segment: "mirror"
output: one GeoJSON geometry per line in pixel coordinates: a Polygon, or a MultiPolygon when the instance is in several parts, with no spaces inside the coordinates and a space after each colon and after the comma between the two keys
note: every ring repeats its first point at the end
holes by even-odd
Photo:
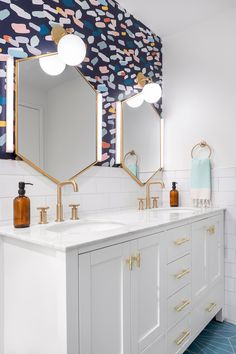
{"type": "Polygon", "coordinates": [[[16,95],[16,154],[25,161],[52,180],[57,183],[75,177],[84,170],[93,165],[97,162],[98,146],[97,138],[99,130],[99,119],[98,112],[102,112],[102,100],[100,96],[86,80],[76,67],[67,66],[63,73],[57,76],[51,76],[45,73],[41,68],[39,62],[39,56],[34,58],[24,59],[16,61],[17,86],[16,95]]]}
{"type": "Polygon", "coordinates": [[[145,102],[140,106],[136,108],[131,108],[128,104],[128,99],[122,103],[122,150],[121,155],[122,167],[142,186],[146,184],[150,178],[151,178],[162,168],[163,134],[163,119],[161,119],[158,113],[153,105],[145,102]]]}

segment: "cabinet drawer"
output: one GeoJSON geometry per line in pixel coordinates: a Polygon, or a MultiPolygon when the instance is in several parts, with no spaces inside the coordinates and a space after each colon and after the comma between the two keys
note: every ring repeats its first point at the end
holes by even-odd
{"type": "Polygon", "coordinates": [[[183,350],[189,346],[190,344],[191,336],[192,332],[191,327],[191,322],[190,315],[187,315],[185,318],[172,329],[168,332],[167,339],[167,354],[174,354],[183,353],[183,350]]]}
{"type": "Polygon", "coordinates": [[[181,258],[176,261],[169,264],[167,268],[168,268],[167,273],[168,271],[168,296],[169,296],[176,292],[190,283],[191,277],[191,266],[190,255],[188,255],[181,258]]]}
{"type": "Polygon", "coordinates": [[[190,253],[191,245],[191,228],[190,224],[185,226],[176,228],[168,231],[167,238],[168,261],[168,263],[169,263],[178,259],[189,253],[190,253]]]}
{"type": "Polygon", "coordinates": [[[168,320],[168,328],[172,327],[173,326],[188,314],[191,308],[191,290],[190,285],[186,286],[186,287],[179,291],[171,297],[169,298],[168,303],[168,314],[167,312],[168,320]]]}
{"type": "Polygon", "coordinates": [[[211,289],[209,293],[194,309],[192,313],[192,317],[193,331],[194,333],[198,332],[201,327],[203,328],[206,324],[210,322],[212,319],[223,306],[224,302],[224,288],[223,282],[221,282],[215,286],[211,289]]]}

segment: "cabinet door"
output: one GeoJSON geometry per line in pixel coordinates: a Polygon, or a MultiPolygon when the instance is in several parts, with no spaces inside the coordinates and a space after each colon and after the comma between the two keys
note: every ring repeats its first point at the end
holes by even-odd
{"type": "Polygon", "coordinates": [[[192,229],[192,302],[196,302],[203,297],[207,290],[207,285],[208,287],[207,280],[207,231],[206,233],[207,225],[206,220],[194,223],[192,229]]]}
{"type": "Polygon", "coordinates": [[[213,217],[193,224],[192,235],[192,290],[193,302],[197,302],[203,297],[204,297],[209,287],[213,286],[216,282],[222,278],[223,274],[223,266],[222,262],[223,258],[223,223],[221,217],[213,217]]]}
{"type": "MultiPolygon", "coordinates": [[[[156,340],[164,331],[165,326],[164,319],[166,316],[165,299],[166,295],[165,272],[166,265],[164,243],[164,234],[160,233],[152,236],[144,237],[131,243],[131,254],[134,256],[140,256],[140,265],[137,261],[133,263],[133,270],[131,273],[131,326],[132,330],[131,337],[131,353],[135,354],[142,353],[149,345],[149,351],[152,352],[157,347],[152,348],[152,343],[155,347],[156,340]]],[[[163,354],[161,351],[156,354],[163,354]]]]}
{"type": "Polygon", "coordinates": [[[224,254],[223,233],[223,221],[220,220],[222,219],[218,217],[209,219],[207,226],[207,268],[208,284],[210,288],[223,277],[223,258],[224,254]]]}
{"type": "Polygon", "coordinates": [[[99,250],[79,256],[79,304],[80,354],[130,354],[130,277],[131,273],[125,259],[130,255],[129,242],[99,250]]]}

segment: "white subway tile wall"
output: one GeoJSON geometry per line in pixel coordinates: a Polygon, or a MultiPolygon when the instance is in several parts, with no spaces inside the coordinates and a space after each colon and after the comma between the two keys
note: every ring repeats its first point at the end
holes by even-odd
{"type": "MultiPolygon", "coordinates": [[[[66,186],[63,191],[64,196],[63,200],[65,216],[69,217],[70,209],[68,206],[71,203],[80,203],[81,205],[79,210],[80,214],[108,210],[126,208],[138,208],[138,203],[137,198],[144,197],[145,189],[141,187],[121,168],[95,167],[91,167],[77,179],[79,186],[79,193],[74,193],[71,186],[66,186]]],[[[38,220],[38,214],[37,207],[44,206],[49,206],[49,221],[55,220],[56,194],[56,185],[47,178],[43,176],[22,161],[0,160],[0,222],[12,222],[13,214],[13,200],[18,194],[18,181],[32,182],[34,186],[27,186],[27,194],[31,200],[31,214],[34,223],[38,220]]],[[[161,198],[161,190],[155,191],[161,198]]],[[[161,176],[156,178],[162,178],[161,176]]]]}
{"type": "MultiPolygon", "coordinates": [[[[236,323],[236,167],[234,168],[221,168],[212,170],[213,191],[212,194],[212,205],[215,207],[226,207],[225,237],[225,303],[226,305],[225,310],[226,319],[232,323],[236,323]]],[[[180,171],[176,170],[177,171],[165,171],[163,174],[163,179],[166,187],[162,196],[163,204],[164,208],[169,206],[169,192],[171,188],[171,182],[174,181],[179,182],[177,187],[180,193],[180,206],[185,207],[191,207],[192,205],[190,197],[190,170],[184,170],[180,171]]]]}

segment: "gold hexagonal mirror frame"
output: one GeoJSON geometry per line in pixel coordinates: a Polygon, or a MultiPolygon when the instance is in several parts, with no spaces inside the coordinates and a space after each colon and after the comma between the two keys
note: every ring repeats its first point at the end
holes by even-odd
{"type": "MultiPolygon", "coordinates": [[[[19,67],[22,62],[29,62],[40,58],[55,55],[58,53],[51,53],[44,55],[31,57],[29,58],[19,59],[15,61],[16,84],[15,103],[15,152],[18,157],[43,175],[47,177],[52,181],[57,184],[66,179],[74,179],[88,169],[93,166],[100,161],[99,157],[101,156],[101,134],[100,130],[102,129],[102,124],[100,115],[102,114],[102,97],[100,93],[96,91],[92,85],[88,81],[77,67],[73,67],[72,69],[82,77],[84,81],[91,88],[95,94],[96,99],[95,106],[96,104],[95,113],[95,122],[94,133],[96,134],[95,138],[94,147],[95,152],[94,153],[95,159],[82,169],[78,169],[78,173],[73,173],[67,177],[62,179],[55,177],[52,173],[48,173],[48,171],[37,164],[20,151],[19,144],[19,81],[19,67]]],[[[84,151],[81,152],[84,153],[84,151]]]]}
{"type": "Polygon", "coordinates": [[[133,112],[135,115],[136,109],[137,110],[144,105],[148,105],[154,113],[160,120],[159,143],[159,153],[160,165],[155,167],[148,177],[147,177],[145,181],[140,180],[137,175],[134,174],[128,167],[126,163],[126,159],[128,155],[134,156],[136,158],[136,162],[140,157],[137,155],[134,147],[128,150],[130,151],[125,151],[125,124],[124,109],[124,105],[127,104],[128,100],[134,97],[134,96],[126,99],[121,102],[120,115],[119,120],[120,118],[120,160],[121,166],[140,186],[144,186],[159,172],[163,170],[163,162],[164,140],[164,119],[160,117],[155,107],[151,104],[144,102],[144,104],[137,108],[130,108],[130,112],[133,112]]]}

